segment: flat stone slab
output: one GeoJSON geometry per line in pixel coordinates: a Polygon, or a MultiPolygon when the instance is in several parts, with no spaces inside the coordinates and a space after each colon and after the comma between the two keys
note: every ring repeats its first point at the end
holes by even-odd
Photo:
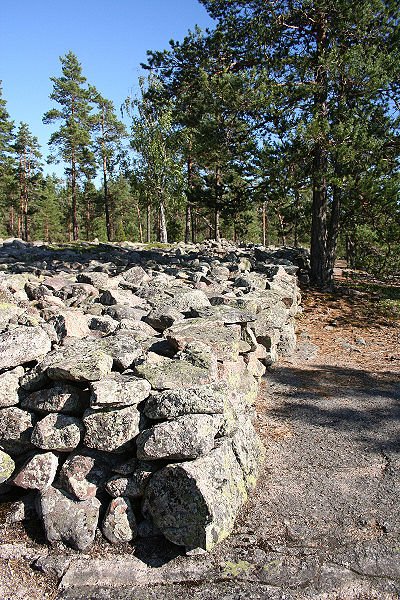
{"type": "Polygon", "coordinates": [[[225,326],[222,321],[214,320],[206,320],[199,318],[197,319],[188,319],[181,323],[174,324],[163,333],[176,350],[183,350],[188,343],[197,343],[199,342],[211,347],[218,360],[237,360],[239,353],[239,345],[241,330],[239,325],[225,326]]]}

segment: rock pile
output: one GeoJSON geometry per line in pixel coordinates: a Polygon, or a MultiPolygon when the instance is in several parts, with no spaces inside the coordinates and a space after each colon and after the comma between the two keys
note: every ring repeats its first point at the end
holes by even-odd
{"type": "Polygon", "coordinates": [[[11,240],[0,245],[0,381],[0,498],[19,488],[26,494],[14,504],[9,520],[41,518],[48,542],[60,541],[79,550],[87,550],[93,542],[98,526],[111,544],[129,542],[137,536],[162,535],[188,551],[209,550],[228,535],[257,478],[263,458],[263,448],[251,421],[260,378],[279,355],[291,353],[295,346],[294,318],[300,307],[294,264],[285,259],[283,266],[272,264],[268,249],[238,248],[225,243],[155,250],[105,245],[58,249],[11,240]]]}

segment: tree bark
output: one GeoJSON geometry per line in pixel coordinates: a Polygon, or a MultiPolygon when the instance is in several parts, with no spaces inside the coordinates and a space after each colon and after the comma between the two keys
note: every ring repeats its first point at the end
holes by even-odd
{"type": "Polygon", "coordinates": [[[151,208],[150,204],[147,204],[146,217],[146,242],[149,243],[151,242],[151,208]]]}
{"type": "Polygon", "coordinates": [[[267,207],[267,203],[265,200],[262,205],[262,243],[264,247],[268,246],[269,244],[269,234],[267,207]]]}
{"type": "Polygon", "coordinates": [[[163,243],[168,243],[167,225],[166,223],[165,208],[163,200],[161,200],[159,206],[160,231],[160,242],[163,243]]]}
{"type": "Polygon", "coordinates": [[[222,187],[221,174],[221,170],[219,166],[216,166],[215,173],[215,199],[214,222],[214,234],[215,240],[219,242],[221,238],[220,235],[220,217],[221,197],[222,187]]]}
{"type": "Polygon", "coordinates": [[[187,162],[187,201],[186,205],[185,226],[185,243],[188,244],[191,238],[192,218],[191,203],[191,199],[193,188],[193,161],[191,156],[189,155],[187,162]]]}
{"type": "MultiPolygon", "coordinates": [[[[314,147],[313,158],[313,189],[312,212],[311,245],[311,283],[318,288],[326,288],[331,286],[332,278],[329,272],[328,261],[327,234],[328,196],[327,185],[328,157],[326,133],[320,128],[314,147]]],[[[323,128],[327,119],[328,78],[325,65],[321,64],[325,57],[325,52],[327,48],[327,21],[325,13],[321,13],[317,16],[316,25],[317,63],[315,69],[315,78],[317,85],[317,91],[314,96],[314,107],[323,128]]]]}

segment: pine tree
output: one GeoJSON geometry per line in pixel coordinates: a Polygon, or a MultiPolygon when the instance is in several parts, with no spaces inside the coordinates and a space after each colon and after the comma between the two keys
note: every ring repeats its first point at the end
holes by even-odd
{"type": "MultiPolygon", "coordinates": [[[[90,151],[91,138],[90,133],[90,115],[92,108],[90,104],[91,96],[86,80],[82,73],[82,68],[75,54],[70,51],[60,59],[62,67],[62,75],[58,77],[52,77],[53,89],[50,98],[60,105],[62,109],[52,109],[44,115],[43,120],[45,124],[62,121],[59,129],[51,135],[49,144],[56,152],[58,157],[70,165],[65,169],[70,182],[72,230],[73,239],[77,240],[79,235],[78,212],[78,179],[84,167],[91,163],[92,159],[90,151]]],[[[50,160],[57,160],[53,155],[50,160]]]]}
{"type": "Polygon", "coordinates": [[[367,155],[370,150],[367,132],[378,112],[392,120],[399,105],[399,28],[400,6],[392,0],[356,0],[350,3],[344,0],[303,0],[295,3],[284,0],[199,0],[217,21],[216,36],[223,36],[234,57],[229,66],[229,70],[255,73],[255,106],[260,125],[260,133],[273,135],[276,120],[285,119],[289,127],[288,137],[300,139],[303,155],[311,157],[308,175],[312,193],[311,260],[311,282],[320,287],[331,286],[342,207],[348,192],[348,172],[358,170],[361,175],[360,180],[368,175],[368,166],[359,161],[360,153],[357,146],[361,140],[367,155]]]}
{"type": "Polygon", "coordinates": [[[6,101],[2,97],[2,87],[0,82],[0,199],[3,221],[7,219],[7,229],[9,234],[13,235],[15,230],[15,213],[14,198],[16,191],[15,168],[15,164],[13,156],[13,137],[14,123],[10,118],[9,114],[6,107],[6,101]]]}
{"type": "Polygon", "coordinates": [[[29,213],[32,208],[32,201],[35,194],[37,195],[38,181],[41,171],[41,158],[40,147],[37,138],[30,133],[29,126],[25,123],[21,122],[17,131],[15,141],[13,146],[17,157],[18,165],[17,169],[19,190],[18,236],[28,241],[30,239],[29,224],[29,213]]]}
{"type": "Polygon", "coordinates": [[[121,144],[123,137],[127,134],[126,129],[123,123],[117,119],[114,106],[112,102],[104,98],[97,92],[92,95],[98,111],[93,118],[93,125],[96,133],[95,144],[95,151],[102,168],[103,180],[104,206],[106,222],[107,239],[110,241],[114,238],[114,217],[111,210],[108,186],[108,181],[110,176],[113,172],[122,152],[121,144]]]}

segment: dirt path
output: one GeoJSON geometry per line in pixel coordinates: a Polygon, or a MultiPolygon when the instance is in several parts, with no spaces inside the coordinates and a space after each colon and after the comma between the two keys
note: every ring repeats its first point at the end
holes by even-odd
{"type": "MultiPolygon", "coordinates": [[[[151,568],[134,558],[100,554],[73,561],[65,572],[59,597],[65,599],[184,599],[359,600],[394,600],[400,598],[400,425],[399,328],[389,323],[365,323],[349,304],[347,313],[343,303],[314,295],[306,298],[304,314],[299,323],[299,349],[293,358],[278,365],[266,376],[264,389],[258,405],[258,427],[267,447],[266,467],[257,490],[236,526],[234,534],[210,556],[172,558],[171,549],[154,549],[153,555],[141,556],[151,568]]],[[[38,595],[25,588],[28,598],[45,598],[45,588],[36,587],[38,595]]],[[[23,594],[7,596],[0,586],[0,598],[24,598],[23,594]]]]}

